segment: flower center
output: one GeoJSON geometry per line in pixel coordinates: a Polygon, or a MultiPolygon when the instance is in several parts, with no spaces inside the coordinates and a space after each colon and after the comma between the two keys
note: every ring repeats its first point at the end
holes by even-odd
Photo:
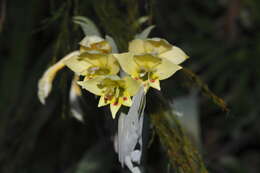
{"type": "Polygon", "coordinates": [[[107,68],[103,68],[98,66],[92,66],[88,68],[87,71],[88,75],[86,75],[90,78],[94,78],[92,77],[99,75],[97,76],[106,75],[110,73],[110,70],[107,68]]]}
{"type": "Polygon", "coordinates": [[[138,72],[138,79],[142,79],[140,80],[144,81],[151,80],[149,81],[154,82],[157,78],[155,74],[156,70],[157,69],[150,69],[143,67],[141,67],[138,72]]]}
{"type": "Polygon", "coordinates": [[[120,97],[123,97],[125,90],[124,86],[124,82],[122,81],[116,81],[109,79],[104,79],[99,85],[98,83],[98,87],[101,89],[103,89],[103,92],[105,97],[105,101],[113,101],[111,100],[115,99],[114,104],[117,103],[118,103],[120,97]]]}

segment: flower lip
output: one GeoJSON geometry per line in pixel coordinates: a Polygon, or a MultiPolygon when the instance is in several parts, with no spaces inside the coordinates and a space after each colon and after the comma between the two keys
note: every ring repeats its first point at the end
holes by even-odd
{"type": "Polygon", "coordinates": [[[121,106],[121,105],[130,106],[132,105],[131,96],[132,96],[136,94],[140,87],[139,83],[135,81],[135,80],[128,76],[123,78],[119,78],[121,77],[114,75],[111,75],[107,76],[100,76],[92,79],[86,80],[77,83],[80,85],[85,89],[97,95],[101,96],[99,102],[98,107],[104,106],[108,104],[110,104],[110,108],[112,113],[113,119],[121,106]]]}

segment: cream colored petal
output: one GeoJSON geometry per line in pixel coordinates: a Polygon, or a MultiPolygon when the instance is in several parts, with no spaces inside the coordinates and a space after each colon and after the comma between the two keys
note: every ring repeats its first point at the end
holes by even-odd
{"type": "Polygon", "coordinates": [[[104,66],[108,64],[108,58],[107,54],[104,54],[96,52],[94,53],[93,51],[92,53],[88,52],[84,52],[80,54],[78,60],[84,62],[85,62],[92,65],[93,66],[104,66]]]}
{"type": "Polygon", "coordinates": [[[126,89],[130,96],[134,96],[139,90],[141,86],[141,82],[136,80],[135,80],[129,76],[127,76],[123,78],[125,80],[126,84],[126,89]]]}
{"type": "Polygon", "coordinates": [[[113,55],[108,55],[108,62],[107,66],[108,66],[110,70],[110,74],[113,75],[117,74],[120,70],[119,64],[113,55]]]}
{"type": "Polygon", "coordinates": [[[48,96],[52,88],[52,84],[53,80],[55,77],[58,71],[65,67],[64,62],[65,61],[72,58],[73,57],[79,54],[79,51],[75,51],[70,53],[64,57],[55,64],[50,67],[45,71],[43,75],[40,79],[38,83],[38,95],[39,99],[43,105],[44,103],[45,105],[45,100],[48,96]]]}
{"type": "Polygon", "coordinates": [[[96,78],[84,81],[81,81],[77,83],[83,88],[96,95],[100,95],[101,96],[103,94],[101,88],[98,87],[98,84],[105,78],[103,77],[96,77],[96,78]]]}
{"type": "Polygon", "coordinates": [[[179,48],[175,46],[173,46],[172,49],[166,52],[159,55],[159,57],[164,58],[172,62],[173,63],[178,65],[179,64],[180,64],[188,58],[188,57],[185,53],[184,51],[179,48]]]}
{"type": "Polygon", "coordinates": [[[150,81],[149,82],[149,86],[158,90],[162,89],[160,87],[160,82],[157,78],[156,80],[150,81]]]}
{"type": "Polygon", "coordinates": [[[116,114],[120,108],[121,106],[121,104],[117,103],[119,104],[115,104],[111,103],[110,105],[110,109],[112,114],[112,118],[115,119],[116,115],[116,114]]]}
{"type": "Polygon", "coordinates": [[[136,54],[141,54],[145,53],[144,44],[144,40],[138,39],[136,39],[132,41],[129,43],[129,52],[136,54]]]}
{"type": "Polygon", "coordinates": [[[108,75],[103,78],[108,78],[112,80],[120,80],[121,78],[117,75],[108,75]]]}
{"type": "Polygon", "coordinates": [[[64,61],[64,64],[74,72],[78,75],[82,75],[92,64],[89,63],[84,61],[80,61],[78,60],[78,56],[73,56],[73,57],[64,61]]]}
{"type": "Polygon", "coordinates": [[[142,55],[135,55],[133,59],[134,59],[135,62],[140,68],[145,67],[149,69],[153,68],[160,64],[162,60],[160,59],[162,58],[159,58],[150,54],[144,54],[142,55]]]}
{"type": "Polygon", "coordinates": [[[145,51],[148,53],[156,54],[160,54],[164,52],[169,51],[171,49],[172,45],[167,42],[166,40],[158,38],[150,38],[152,39],[148,39],[145,41],[144,48],[145,46],[145,51]]]}
{"type": "Polygon", "coordinates": [[[110,103],[107,101],[106,103],[105,98],[105,96],[103,94],[100,98],[99,102],[98,107],[101,107],[106,105],[110,103]]]}
{"type": "Polygon", "coordinates": [[[121,67],[125,72],[129,74],[133,74],[136,69],[138,68],[133,59],[133,54],[129,52],[130,53],[114,54],[113,54],[119,63],[121,67]]]}
{"type": "Polygon", "coordinates": [[[173,63],[172,63],[169,61],[165,59],[162,60],[162,65],[161,63],[158,67],[157,65],[156,71],[157,69],[156,74],[159,78],[159,80],[163,80],[168,78],[172,76],[175,72],[181,69],[182,67],[173,63]]]}
{"type": "Polygon", "coordinates": [[[60,62],[57,63],[49,68],[43,75],[39,81],[38,84],[38,95],[39,99],[43,105],[44,103],[45,105],[45,100],[48,96],[52,88],[52,84],[53,80],[55,77],[57,72],[64,67],[64,64],[60,62]]]}

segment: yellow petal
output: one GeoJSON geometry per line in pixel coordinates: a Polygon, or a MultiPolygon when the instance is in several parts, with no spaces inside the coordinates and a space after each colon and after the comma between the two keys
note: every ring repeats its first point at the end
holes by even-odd
{"type": "Polygon", "coordinates": [[[132,41],[129,43],[129,52],[136,54],[141,54],[145,53],[144,44],[144,40],[138,39],[136,39],[132,41]]]}
{"type": "Polygon", "coordinates": [[[105,101],[105,97],[103,94],[100,98],[99,102],[98,107],[101,107],[106,105],[110,103],[107,101],[105,101]]]}
{"type": "Polygon", "coordinates": [[[108,55],[108,62],[107,66],[109,67],[110,71],[111,72],[109,74],[113,75],[117,74],[120,70],[120,69],[119,65],[117,61],[113,55],[108,55]]]}
{"type": "Polygon", "coordinates": [[[159,57],[164,58],[165,58],[173,63],[178,65],[179,64],[180,64],[188,58],[188,56],[186,55],[184,51],[183,51],[179,48],[175,46],[172,46],[172,49],[159,55],[159,57]]]}
{"type": "Polygon", "coordinates": [[[121,67],[125,72],[129,74],[133,74],[136,70],[138,67],[136,63],[134,62],[133,58],[133,54],[129,52],[128,53],[116,54],[112,54],[115,56],[121,67]]]}
{"type": "Polygon", "coordinates": [[[79,60],[78,56],[73,56],[73,57],[64,61],[64,64],[74,72],[78,75],[80,75],[84,74],[89,67],[93,65],[89,63],[84,61],[79,61],[79,60]]]}
{"type": "Polygon", "coordinates": [[[116,116],[116,112],[117,113],[121,106],[121,104],[120,103],[116,104],[112,103],[110,104],[110,108],[112,115],[113,120],[116,116]]]}
{"type": "Polygon", "coordinates": [[[98,84],[100,84],[100,82],[105,78],[103,77],[99,76],[101,77],[97,77],[93,79],[81,81],[77,83],[83,88],[96,95],[100,95],[100,97],[103,93],[102,94],[102,89],[98,87],[98,84]]]}
{"type": "Polygon", "coordinates": [[[122,103],[125,107],[126,106],[130,107],[132,105],[132,101],[130,96],[124,96],[122,99],[122,103]]]}
{"type": "Polygon", "coordinates": [[[95,52],[96,53],[84,52],[80,54],[78,60],[85,62],[87,62],[87,63],[92,65],[93,66],[106,66],[108,63],[108,58],[107,54],[103,54],[95,52]]]}
{"type": "Polygon", "coordinates": [[[130,96],[134,96],[139,90],[141,86],[141,85],[140,81],[135,80],[129,76],[127,76],[123,78],[125,80],[126,84],[126,89],[130,96]]]}
{"type": "Polygon", "coordinates": [[[154,88],[158,90],[160,90],[160,82],[157,78],[156,80],[149,81],[149,86],[154,88]]]}
{"type": "Polygon", "coordinates": [[[145,49],[147,53],[157,54],[161,54],[162,53],[170,50],[172,46],[165,40],[164,39],[156,38],[150,38],[152,39],[147,39],[144,45],[145,49]]]}
{"type": "Polygon", "coordinates": [[[156,71],[157,69],[156,74],[159,78],[159,80],[163,80],[168,78],[173,75],[176,71],[180,70],[182,67],[173,63],[172,63],[166,59],[162,59],[162,63],[158,66],[157,65],[156,71]]]}
{"type": "Polygon", "coordinates": [[[55,77],[58,71],[65,67],[64,62],[64,61],[68,60],[75,56],[79,54],[79,51],[75,51],[70,53],[64,57],[55,64],[53,65],[45,71],[43,75],[40,79],[38,83],[38,95],[39,99],[43,105],[44,103],[45,105],[45,100],[48,96],[52,88],[52,84],[53,80],[55,77]]]}
{"type": "Polygon", "coordinates": [[[139,68],[145,67],[149,69],[151,69],[155,67],[160,64],[162,60],[159,58],[150,54],[145,54],[141,55],[135,55],[134,58],[135,63],[139,66],[139,68]]]}

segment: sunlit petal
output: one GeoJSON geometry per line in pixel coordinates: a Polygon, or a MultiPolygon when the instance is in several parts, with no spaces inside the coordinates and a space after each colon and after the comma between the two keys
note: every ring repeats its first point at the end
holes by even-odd
{"type": "Polygon", "coordinates": [[[113,55],[108,55],[108,64],[107,65],[110,69],[110,73],[109,74],[113,75],[118,73],[120,70],[120,69],[119,65],[117,61],[113,55]]]}
{"type": "Polygon", "coordinates": [[[138,39],[136,39],[132,41],[129,43],[129,52],[136,54],[141,54],[145,53],[144,44],[144,40],[138,39]]]}
{"type": "Polygon", "coordinates": [[[122,68],[126,73],[131,74],[135,72],[138,67],[136,63],[133,60],[133,54],[131,53],[124,53],[120,54],[113,54],[116,58],[122,68]]]}
{"type": "Polygon", "coordinates": [[[188,57],[185,53],[184,51],[183,51],[179,48],[175,46],[172,46],[172,49],[159,55],[161,58],[165,58],[167,59],[173,63],[178,65],[179,64],[180,64],[188,58],[188,57]]]}
{"type": "Polygon", "coordinates": [[[144,54],[142,55],[135,55],[134,58],[135,63],[140,67],[153,68],[155,67],[161,63],[161,59],[157,57],[150,54],[144,54]]]}
{"type": "Polygon", "coordinates": [[[164,39],[156,38],[151,38],[146,40],[144,45],[146,53],[156,54],[157,55],[170,50],[172,46],[165,40],[164,39]]]}
{"type": "Polygon", "coordinates": [[[79,81],[78,84],[83,88],[96,95],[102,95],[102,89],[98,87],[98,84],[105,78],[103,77],[96,77],[96,78],[88,80],[83,81],[79,81]]]}
{"type": "Polygon", "coordinates": [[[74,72],[78,75],[81,75],[85,73],[83,72],[87,72],[86,71],[92,64],[89,63],[84,61],[79,61],[78,56],[73,56],[73,57],[64,61],[64,64],[74,72]]]}
{"type": "Polygon", "coordinates": [[[176,71],[180,70],[182,67],[173,63],[172,63],[169,61],[165,59],[163,59],[162,62],[163,63],[159,65],[156,70],[157,70],[156,73],[156,74],[159,78],[159,80],[163,80],[168,78],[173,75],[176,71]]]}
{"type": "Polygon", "coordinates": [[[84,52],[80,54],[78,58],[78,60],[83,61],[94,66],[105,66],[108,62],[108,56],[106,54],[96,53],[98,52],[92,53],[88,52],[84,52]]]}
{"type": "Polygon", "coordinates": [[[129,76],[127,76],[122,79],[124,79],[126,83],[126,87],[128,92],[130,96],[134,96],[139,90],[141,86],[141,83],[139,81],[135,80],[129,76]]]}

